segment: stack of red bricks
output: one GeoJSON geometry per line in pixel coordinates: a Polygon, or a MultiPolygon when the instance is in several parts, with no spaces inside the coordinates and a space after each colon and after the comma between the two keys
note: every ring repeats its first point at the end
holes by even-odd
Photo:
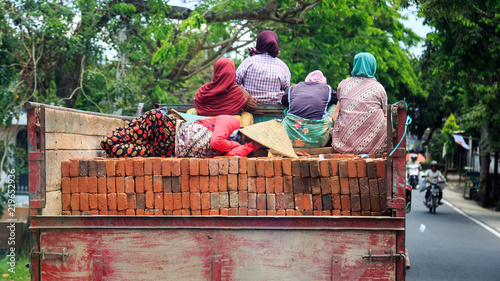
{"type": "Polygon", "coordinates": [[[209,215],[252,216],[376,216],[390,214],[386,207],[387,196],[385,174],[386,160],[381,158],[374,159],[334,158],[321,160],[317,158],[263,158],[224,157],[208,159],[188,158],[119,158],[76,159],[62,162],[62,215],[209,215]]]}

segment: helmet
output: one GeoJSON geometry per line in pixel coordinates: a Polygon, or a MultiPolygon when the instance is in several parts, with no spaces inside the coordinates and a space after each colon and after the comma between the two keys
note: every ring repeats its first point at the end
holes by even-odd
{"type": "Polygon", "coordinates": [[[411,161],[415,162],[417,158],[417,154],[412,154],[411,157],[411,161]]]}
{"type": "Polygon", "coordinates": [[[431,160],[430,166],[432,167],[433,166],[437,166],[438,164],[438,162],[434,160],[432,162],[431,160]]]}

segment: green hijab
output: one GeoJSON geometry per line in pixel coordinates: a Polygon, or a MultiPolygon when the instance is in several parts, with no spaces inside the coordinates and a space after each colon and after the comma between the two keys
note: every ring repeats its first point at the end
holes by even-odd
{"type": "Polygon", "coordinates": [[[376,60],[375,58],[372,54],[365,52],[361,53],[358,53],[354,58],[354,66],[352,72],[351,71],[352,76],[364,76],[369,78],[373,78],[376,72],[376,60]]]}

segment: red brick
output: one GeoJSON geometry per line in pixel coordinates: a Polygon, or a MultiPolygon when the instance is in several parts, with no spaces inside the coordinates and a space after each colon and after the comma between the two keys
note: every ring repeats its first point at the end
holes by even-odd
{"type": "Polygon", "coordinates": [[[229,214],[229,208],[223,208],[221,209],[220,210],[220,215],[223,216],[228,216],[229,214]]]}
{"type": "Polygon", "coordinates": [[[172,175],[172,163],[171,159],[161,159],[162,172],[162,176],[167,177],[173,176],[172,175]]]}
{"type": "Polygon", "coordinates": [[[269,194],[270,193],[275,193],[275,179],[273,178],[265,178],[266,182],[266,190],[265,192],[269,194]]]}
{"type": "Polygon", "coordinates": [[[67,160],[65,161],[61,161],[61,176],[64,177],[70,177],[70,165],[71,161],[67,160]]]}
{"type": "Polygon", "coordinates": [[[322,210],[322,195],[318,194],[319,195],[312,195],[313,209],[314,210],[322,210]]]}
{"type": "Polygon", "coordinates": [[[350,203],[351,207],[351,211],[354,212],[361,212],[361,206],[360,195],[358,194],[351,194],[350,198],[351,202],[350,203]]]}
{"type": "Polygon", "coordinates": [[[360,178],[365,177],[367,176],[366,165],[365,161],[363,160],[355,160],[357,172],[357,176],[360,178]]]}
{"type": "Polygon", "coordinates": [[[79,175],[79,159],[72,159],[71,161],[70,159],[69,169],[69,173],[70,177],[78,177],[79,175]]]}
{"type": "Polygon", "coordinates": [[[184,175],[189,175],[190,173],[190,159],[188,158],[181,158],[180,161],[181,176],[184,175]]]}
{"type": "Polygon", "coordinates": [[[189,184],[190,192],[201,192],[200,183],[200,176],[195,176],[191,175],[189,178],[189,184]]]}
{"type": "Polygon", "coordinates": [[[134,176],[134,161],[133,163],[134,158],[126,158],[125,161],[125,172],[126,176],[134,176]]]}
{"type": "Polygon", "coordinates": [[[257,177],[256,180],[256,192],[259,193],[265,193],[266,191],[266,179],[263,177],[257,177]]]}
{"type": "Polygon", "coordinates": [[[341,211],[341,216],[351,216],[351,212],[349,211],[341,211]]]}
{"type": "Polygon", "coordinates": [[[315,185],[320,185],[319,180],[320,179],[316,178],[304,177],[306,178],[302,178],[302,184],[303,188],[302,189],[303,193],[312,194],[312,186],[315,185]]]}
{"type": "Polygon", "coordinates": [[[71,188],[70,186],[71,192],[72,193],[79,193],[79,177],[72,177],[70,178],[70,182],[71,188]]]}
{"type": "Polygon", "coordinates": [[[175,177],[171,177],[171,181],[172,193],[180,193],[181,191],[181,177],[179,176],[175,177]]]}
{"type": "Polygon", "coordinates": [[[107,193],[116,193],[116,182],[115,177],[108,177],[106,181],[107,193]]]}
{"type": "Polygon", "coordinates": [[[255,209],[248,209],[248,216],[257,216],[257,210],[255,209]]]}
{"type": "Polygon", "coordinates": [[[371,194],[370,199],[371,210],[375,212],[379,212],[380,210],[380,200],[378,195],[374,196],[373,197],[371,194]]]}
{"type": "Polygon", "coordinates": [[[319,159],[310,159],[309,162],[310,176],[314,178],[320,177],[321,172],[320,171],[320,166],[319,159]]]}
{"type": "Polygon", "coordinates": [[[87,188],[88,186],[88,192],[90,193],[94,193],[94,194],[98,192],[98,188],[97,177],[95,176],[91,176],[93,177],[88,177],[87,188]]]}
{"type": "Polygon", "coordinates": [[[71,214],[73,216],[79,216],[83,214],[79,211],[72,211],[71,214]]]}
{"type": "Polygon", "coordinates": [[[209,192],[209,176],[199,176],[199,191],[202,192],[209,192]]]}
{"type": "Polygon", "coordinates": [[[349,180],[346,176],[345,178],[340,178],[340,188],[341,194],[350,194],[349,185],[349,180]]]}
{"type": "Polygon", "coordinates": [[[313,216],[313,211],[309,210],[310,211],[307,210],[303,212],[304,216],[313,216]]]}
{"type": "Polygon", "coordinates": [[[108,193],[107,196],[108,210],[117,210],[117,194],[115,193],[108,193]]]}
{"type": "Polygon", "coordinates": [[[357,169],[356,162],[352,159],[351,159],[347,161],[348,177],[350,178],[354,178],[358,177],[357,173],[357,169]]]}
{"type": "Polygon", "coordinates": [[[106,210],[106,211],[108,210],[107,195],[108,194],[97,194],[98,204],[98,209],[102,211],[106,210]]]}
{"type": "Polygon", "coordinates": [[[304,211],[296,210],[295,211],[295,216],[303,216],[304,215],[304,211]]]}
{"type": "Polygon", "coordinates": [[[299,163],[300,167],[301,175],[303,177],[310,177],[311,175],[310,170],[310,166],[309,164],[310,160],[308,159],[301,159],[299,163]]]}
{"type": "Polygon", "coordinates": [[[220,209],[220,197],[218,192],[213,192],[215,193],[210,193],[210,208],[213,209],[220,209]]]}
{"type": "Polygon", "coordinates": [[[276,194],[267,194],[266,202],[267,206],[267,210],[276,210],[276,194]]]}
{"type": "Polygon", "coordinates": [[[212,210],[202,210],[201,212],[202,216],[206,216],[210,215],[210,211],[212,210]]]}
{"type": "Polygon", "coordinates": [[[312,211],[313,209],[313,205],[312,194],[304,194],[303,196],[303,200],[304,210],[307,211],[312,211]]]}
{"type": "Polygon", "coordinates": [[[71,195],[69,194],[62,194],[62,210],[65,211],[71,211],[71,195]]]}
{"type": "Polygon", "coordinates": [[[165,193],[163,194],[164,200],[164,210],[168,210],[172,211],[173,209],[173,194],[171,193],[165,193]]]}
{"type": "Polygon", "coordinates": [[[190,193],[188,192],[183,192],[182,194],[181,192],[182,209],[189,209],[191,208],[190,201],[190,193]]]}
{"type": "Polygon", "coordinates": [[[150,191],[148,191],[144,194],[146,194],[145,199],[145,207],[148,209],[153,209],[154,207],[155,200],[155,196],[154,192],[150,191]]]}
{"type": "Polygon", "coordinates": [[[191,177],[187,174],[184,174],[180,176],[181,182],[181,192],[189,192],[190,190],[189,184],[190,178],[191,177]]]}
{"type": "Polygon", "coordinates": [[[219,215],[219,210],[217,209],[218,210],[212,209],[210,211],[210,216],[219,215]]]}
{"type": "Polygon", "coordinates": [[[313,212],[313,216],[322,216],[322,211],[320,210],[314,210],[313,212]]]}
{"type": "Polygon", "coordinates": [[[257,210],[257,216],[266,216],[267,215],[267,211],[265,210],[257,210]]]}
{"type": "Polygon", "coordinates": [[[377,196],[378,198],[379,191],[378,187],[378,183],[377,179],[369,179],[369,183],[370,195],[373,196],[377,196]]]}
{"type": "Polygon", "coordinates": [[[155,199],[154,206],[155,204],[155,209],[163,210],[164,208],[164,193],[162,192],[156,192],[155,194],[154,192],[155,199]]]}
{"type": "Polygon", "coordinates": [[[295,210],[293,209],[288,209],[284,210],[286,211],[286,216],[295,216],[295,210]]]}
{"type": "Polygon", "coordinates": [[[162,179],[163,192],[166,193],[172,193],[172,181],[171,177],[164,177],[160,176],[162,179]]]}
{"type": "Polygon", "coordinates": [[[209,179],[209,192],[217,192],[219,191],[218,186],[218,176],[210,176],[209,179]]]}
{"type": "Polygon", "coordinates": [[[368,159],[366,160],[367,176],[370,180],[371,179],[377,178],[377,170],[376,163],[372,160],[374,159],[368,159]]]}
{"type": "Polygon", "coordinates": [[[277,159],[272,159],[273,163],[274,171],[274,176],[281,177],[283,175],[282,166],[282,159],[280,158],[275,158],[277,159]]]}
{"type": "Polygon", "coordinates": [[[267,211],[266,215],[269,216],[275,216],[277,215],[277,211],[275,210],[267,210],[267,211]]]}
{"type": "Polygon", "coordinates": [[[172,193],[173,203],[173,210],[180,210],[182,207],[182,198],[181,193],[172,193]]]}
{"type": "Polygon", "coordinates": [[[199,175],[206,176],[210,175],[209,170],[209,159],[198,159],[198,169],[199,175]]]}
{"type": "Polygon", "coordinates": [[[275,205],[277,210],[285,210],[285,194],[283,193],[277,193],[275,197],[276,198],[275,201],[276,202],[275,205]]]}
{"type": "Polygon", "coordinates": [[[239,174],[247,174],[248,168],[248,158],[246,157],[239,157],[239,161],[238,166],[239,166],[238,171],[239,174]]]}
{"type": "Polygon", "coordinates": [[[349,195],[341,195],[341,210],[344,211],[349,211],[351,210],[351,206],[350,197],[349,195]]]}
{"type": "Polygon", "coordinates": [[[295,194],[294,197],[295,206],[295,210],[302,211],[306,210],[305,209],[304,202],[304,194],[295,194]]]}
{"type": "Polygon", "coordinates": [[[329,160],[330,174],[332,176],[338,176],[339,169],[338,160],[336,159],[331,159],[333,160],[329,160]]]}
{"type": "Polygon", "coordinates": [[[219,200],[220,208],[228,208],[230,207],[229,200],[229,193],[227,192],[219,192],[219,200]]]}
{"type": "Polygon", "coordinates": [[[127,209],[133,209],[133,210],[137,209],[136,194],[127,194],[127,209]]]}
{"type": "Polygon", "coordinates": [[[80,201],[79,206],[79,210],[82,211],[89,211],[89,194],[87,193],[80,193],[79,199],[80,201]]]}
{"type": "Polygon", "coordinates": [[[380,178],[376,181],[378,181],[378,188],[379,194],[384,196],[385,197],[387,193],[387,182],[385,178],[380,178]]]}
{"type": "Polygon", "coordinates": [[[220,158],[219,160],[218,158],[219,166],[219,175],[228,175],[229,173],[229,163],[228,158],[220,158]]]}
{"type": "Polygon", "coordinates": [[[329,177],[330,175],[330,173],[329,160],[325,159],[321,160],[319,160],[319,164],[320,174],[321,177],[329,177]]]}
{"type": "Polygon", "coordinates": [[[210,197],[210,193],[206,192],[202,193],[201,194],[201,198],[200,196],[201,204],[201,209],[204,210],[209,210],[211,206],[210,197]]]}
{"type": "Polygon", "coordinates": [[[370,193],[369,186],[368,178],[366,177],[361,177],[363,178],[359,178],[359,184],[360,194],[368,194],[370,193]]]}
{"type": "Polygon", "coordinates": [[[292,176],[284,176],[283,179],[283,185],[284,191],[285,193],[289,193],[293,192],[293,185],[292,176]]]}
{"type": "Polygon", "coordinates": [[[119,211],[126,210],[127,208],[127,194],[123,193],[117,193],[117,210],[119,211]]]}
{"type": "Polygon", "coordinates": [[[284,194],[285,202],[285,209],[294,209],[295,207],[295,202],[294,195],[291,193],[286,193],[284,194]]]}
{"type": "Polygon", "coordinates": [[[88,176],[91,177],[96,177],[98,173],[97,172],[98,169],[97,162],[96,160],[90,160],[87,162],[88,168],[88,176]]]}
{"type": "Polygon", "coordinates": [[[115,182],[116,192],[119,193],[125,193],[125,178],[123,177],[117,177],[115,178],[115,182]]]}
{"type": "Polygon", "coordinates": [[[209,172],[211,176],[218,176],[219,174],[219,160],[217,159],[209,159],[209,164],[208,162],[209,168],[209,172]]]}
{"type": "Polygon", "coordinates": [[[238,208],[229,208],[228,213],[229,216],[238,216],[238,208]]]}
{"type": "Polygon", "coordinates": [[[303,193],[303,185],[302,178],[300,177],[295,177],[295,175],[292,179],[293,191],[293,193],[303,193]]]}
{"type": "Polygon", "coordinates": [[[136,209],[138,210],[135,210],[135,215],[138,216],[144,216],[145,214],[145,210],[140,209],[136,209]]]}
{"type": "Polygon", "coordinates": [[[241,207],[248,207],[248,193],[245,191],[239,191],[238,194],[238,206],[241,207]]]}
{"type": "Polygon", "coordinates": [[[196,158],[189,158],[189,171],[190,175],[192,175],[196,176],[200,175],[200,159],[196,158]]]}
{"type": "Polygon", "coordinates": [[[98,208],[98,198],[97,194],[89,194],[88,199],[89,209],[92,210],[97,210],[98,208]]]}
{"type": "Polygon", "coordinates": [[[153,175],[153,162],[151,158],[145,158],[144,161],[144,175],[148,175],[149,176],[153,175]]]}
{"type": "Polygon", "coordinates": [[[78,180],[78,187],[79,193],[88,193],[88,177],[86,177],[81,176],[78,180]]]}
{"type": "Polygon", "coordinates": [[[276,216],[285,216],[286,215],[286,211],[284,210],[277,210],[276,212],[276,216]]]}
{"type": "Polygon", "coordinates": [[[248,185],[247,183],[248,188],[248,192],[251,193],[256,193],[257,191],[257,178],[255,177],[248,177],[248,185]]]}
{"type": "Polygon", "coordinates": [[[181,215],[184,216],[190,216],[191,214],[190,210],[188,209],[182,209],[181,211],[181,215]]]}
{"type": "Polygon", "coordinates": [[[97,210],[90,210],[89,214],[90,212],[90,215],[99,215],[99,211],[97,210]]]}
{"type": "Polygon", "coordinates": [[[266,160],[262,159],[257,159],[255,164],[256,166],[256,173],[258,177],[264,177],[266,173],[265,172],[265,165],[266,160]]]}
{"type": "Polygon", "coordinates": [[[362,215],[361,211],[352,211],[351,214],[353,216],[362,216],[362,215]]]}
{"type": "Polygon", "coordinates": [[[371,202],[370,195],[368,194],[361,194],[360,197],[361,210],[364,211],[371,211],[371,202]]]}
{"type": "Polygon", "coordinates": [[[116,175],[116,170],[115,161],[111,160],[107,160],[106,162],[105,160],[106,170],[106,176],[109,177],[115,177],[116,175]]]}
{"type": "Polygon", "coordinates": [[[137,176],[143,176],[145,175],[144,170],[144,159],[140,158],[134,158],[133,162],[134,164],[134,175],[137,176]]]}
{"type": "Polygon", "coordinates": [[[131,209],[127,209],[125,212],[125,215],[130,216],[135,216],[136,214],[135,210],[131,209]]]}
{"type": "Polygon", "coordinates": [[[291,158],[283,158],[281,162],[282,166],[282,172],[284,176],[292,176],[292,175],[291,158]]]}
{"type": "Polygon", "coordinates": [[[332,199],[331,195],[327,194],[323,195],[322,194],[321,201],[322,199],[323,208],[321,209],[326,210],[332,210],[333,208],[332,199]]]}
{"type": "Polygon", "coordinates": [[[61,184],[62,194],[70,194],[71,192],[71,179],[68,177],[63,177],[61,180],[61,184]]]}
{"type": "Polygon", "coordinates": [[[228,190],[231,191],[237,191],[238,189],[238,175],[236,174],[229,174],[227,177],[227,182],[228,190]]]}
{"type": "Polygon", "coordinates": [[[335,210],[341,210],[341,195],[339,194],[332,194],[331,199],[332,197],[332,208],[335,210]]]}
{"type": "Polygon", "coordinates": [[[341,210],[332,210],[331,213],[332,216],[341,216],[341,210]]]}
{"type": "Polygon", "coordinates": [[[239,157],[232,157],[228,159],[229,169],[229,174],[238,174],[239,172],[239,157]]]}
{"type": "Polygon", "coordinates": [[[348,169],[348,161],[344,160],[342,160],[338,162],[339,176],[341,178],[347,178],[349,176],[348,169]]]}
{"type": "Polygon", "coordinates": [[[134,178],[129,176],[130,177],[117,177],[116,180],[116,187],[117,193],[127,193],[127,194],[131,193],[135,193],[135,185],[134,178]]]}
{"type": "Polygon", "coordinates": [[[239,207],[238,210],[238,216],[248,216],[248,208],[246,207],[239,207]]]}
{"type": "Polygon", "coordinates": [[[247,191],[248,189],[248,178],[247,174],[238,174],[238,180],[237,178],[238,184],[238,190],[241,191],[247,191]]]}
{"type": "Polygon", "coordinates": [[[228,190],[227,175],[219,175],[218,178],[218,190],[221,192],[227,192],[228,190]]]}
{"type": "MultiPolygon", "coordinates": [[[[175,158],[170,161],[171,165],[171,176],[176,177],[181,176],[181,160],[177,158],[175,158]]],[[[162,173],[163,175],[163,171],[162,169],[162,173]]]]}
{"type": "Polygon", "coordinates": [[[378,178],[385,178],[386,176],[386,160],[380,159],[376,159],[375,161],[376,165],[377,175],[378,178]]]}
{"type": "Polygon", "coordinates": [[[254,158],[248,158],[247,161],[247,172],[249,177],[255,177],[257,176],[256,167],[256,159],[254,158]]]}
{"type": "Polygon", "coordinates": [[[107,173],[106,165],[106,161],[102,160],[98,160],[100,161],[96,161],[97,165],[97,176],[100,177],[106,177],[107,173]]]}
{"type": "Polygon", "coordinates": [[[269,178],[270,177],[274,177],[274,160],[272,159],[268,159],[264,160],[264,176],[269,178]]]}
{"type": "Polygon", "coordinates": [[[360,193],[358,181],[358,178],[349,178],[349,184],[350,194],[358,194],[360,193]]]}
{"type": "Polygon", "coordinates": [[[201,204],[201,193],[197,192],[193,192],[191,193],[190,194],[190,206],[191,210],[200,210],[202,209],[201,204]]]}
{"type": "Polygon", "coordinates": [[[255,193],[248,193],[248,208],[251,209],[257,209],[257,194],[255,193]]]}
{"type": "Polygon", "coordinates": [[[153,175],[162,175],[162,165],[161,161],[162,159],[158,157],[154,157],[156,158],[150,158],[150,160],[152,163],[153,175]]]}
{"type": "Polygon", "coordinates": [[[107,213],[108,211],[108,215],[112,216],[116,216],[118,214],[117,210],[108,210],[107,213]]]}
{"type": "Polygon", "coordinates": [[[314,195],[319,194],[330,194],[332,193],[331,180],[329,177],[323,177],[321,178],[320,179],[320,188],[318,188],[314,186],[312,190],[312,194],[314,195]]]}
{"type": "Polygon", "coordinates": [[[145,204],[146,199],[145,197],[145,193],[139,193],[141,194],[136,194],[136,208],[144,210],[146,207],[146,202],[145,204]]]}
{"type": "Polygon", "coordinates": [[[283,182],[283,178],[280,176],[275,176],[274,179],[274,192],[277,193],[283,193],[284,191],[283,182]]]}
{"type": "Polygon", "coordinates": [[[267,206],[267,195],[265,194],[257,194],[257,201],[256,206],[258,210],[266,210],[267,206]]]}

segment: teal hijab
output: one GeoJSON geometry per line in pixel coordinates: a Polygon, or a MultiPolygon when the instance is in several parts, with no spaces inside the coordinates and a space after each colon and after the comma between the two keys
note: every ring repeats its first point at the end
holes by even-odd
{"type": "Polygon", "coordinates": [[[352,76],[364,76],[369,78],[373,78],[376,72],[376,60],[375,58],[372,54],[365,52],[361,53],[358,53],[354,58],[354,64],[352,72],[351,71],[352,76]]]}

